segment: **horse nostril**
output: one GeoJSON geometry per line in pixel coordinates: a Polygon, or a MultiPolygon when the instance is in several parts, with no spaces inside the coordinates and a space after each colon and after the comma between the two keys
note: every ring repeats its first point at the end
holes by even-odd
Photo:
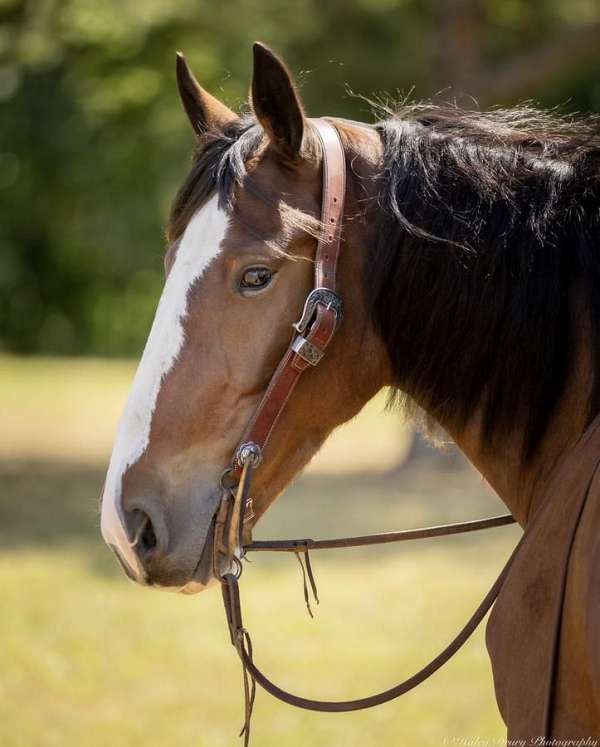
{"type": "Polygon", "coordinates": [[[150,554],[155,548],[157,544],[157,540],[153,525],[149,517],[147,515],[143,530],[140,536],[140,550],[146,554],[150,554]]]}
{"type": "Polygon", "coordinates": [[[130,512],[128,521],[132,539],[132,545],[136,550],[139,556],[142,561],[147,560],[155,553],[158,543],[157,533],[153,521],[144,510],[136,509],[130,512]]]}

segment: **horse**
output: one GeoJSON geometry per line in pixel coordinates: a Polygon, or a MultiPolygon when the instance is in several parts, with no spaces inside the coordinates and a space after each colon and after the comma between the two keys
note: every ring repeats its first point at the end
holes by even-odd
{"type": "MultiPolygon", "coordinates": [[[[384,386],[432,428],[443,428],[504,502],[526,533],[488,622],[487,638],[498,704],[511,740],[534,744],[549,714],[552,738],[600,737],[600,497],[596,471],[600,457],[600,126],[595,116],[569,118],[524,105],[514,109],[466,110],[457,106],[405,102],[372,124],[328,118],[342,146],[346,175],[337,283],[345,315],[321,362],[305,372],[279,412],[253,481],[251,528],[339,425],[350,419],[384,386]]],[[[177,81],[181,101],[197,140],[191,170],[174,200],[168,224],[164,290],[117,432],[102,497],[101,529],[128,576],[138,583],[193,594],[214,584],[215,519],[222,491],[222,477],[289,344],[290,331],[311,288],[315,253],[324,227],[321,214],[323,153],[315,121],[307,117],[291,74],[277,54],[257,42],[254,47],[251,111],[239,116],[198,84],[182,55],[177,56],[177,81]]]]}

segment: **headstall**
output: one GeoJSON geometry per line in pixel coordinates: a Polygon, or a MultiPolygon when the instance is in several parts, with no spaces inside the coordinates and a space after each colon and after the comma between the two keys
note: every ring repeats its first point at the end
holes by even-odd
{"type": "Polygon", "coordinates": [[[296,334],[275,371],[234,455],[231,466],[222,477],[223,496],[215,518],[213,550],[213,573],[220,580],[231,640],[242,662],[246,711],[242,733],[247,746],[250,733],[250,720],[257,683],[275,697],[293,706],[316,711],[341,712],[369,708],[389,701],[411,690],[440,668],[464,643],[482,620],[496,598],[520,544],[516,548],[490,590],[461,631],[442,652],[410,678],[381,693],[351,701],[321,701],[300,697],[284,691],[268,679],[254,663],[250,637],[243,625],[238,580],[242,570],[241,560],[248,551],[296,552],[304,577],[305,599],[310,612],[307,577],[317,602],[317,594],[308,553],[315,550],[373,545],[468,532],[515,523],[510,514],[473,521],[372,535],[328,540],[298,539],[250,542],[249,522],[253,518],[250,488],[253,471],[262,463],[264,452],[278,419],[303,372],[319,364],[342,320],[342,301],[336,290],[336,278],[340,247],[346,185],[345,155],[337,130],[325,119],[311,119],[319,138],[323,155],[322,180],[321,230],[316,251],[314,287],[306,299],[300,320],[293,326],[296,334]]]}

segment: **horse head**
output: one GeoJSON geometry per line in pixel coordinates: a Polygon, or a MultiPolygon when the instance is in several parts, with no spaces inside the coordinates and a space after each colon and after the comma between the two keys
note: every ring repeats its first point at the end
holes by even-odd
{"type": "MultiPolygon", "coordinates": [[[[153,323],[118,430],[102,499],[102,532],[130,576],[138,582],[192,592],[204,588],[211,580],[212,524],[221,494],[221,477],[290,340],[293,323],[299,319],[312,283],[314,258],[320,228],[322,153],[311,121],[305,116],[299,95],[286,67],[270,50],[256,44],[251,95],[253,114],[241,118],[199,86],[181,55],[177,60],[177,80],[182,103],[198,140],[193,166],[172,207],[165,261],[166,280],[153,323]]],[[[258,519],[299,470],[310,460],[334,427],[354,416],[385,382],[385,354],[365,312],[361,277],[370,222],[355,219],[376,208],[367,198],[378,155],[378,137],[367,128],[339,122],[338,129],[354,177],[348,180],[345,219],[357,223],[350,236],[344,226],[337,284],[345,305],[345,319],[323,362],[304,376],[281,414],[253,484],[254,521],[258,519]]]]}

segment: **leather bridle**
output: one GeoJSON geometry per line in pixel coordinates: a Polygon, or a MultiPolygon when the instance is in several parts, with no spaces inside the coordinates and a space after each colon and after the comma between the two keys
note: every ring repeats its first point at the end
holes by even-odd
{"type": "Polygon", "coordinates": [[[410,678],[381,693],[351,701],[320,701],[297,696],[283,690],[269,680],[253,662],[251,639],[243,625],[238,580],[242,569],[241,560],[248,551],[295,552],[300,560],[305,580],[305,598],[310,609],[306,584],[307,575],[316,599],[316,591],[308,554],[309,550],[355,547],[464,533],[514,523],[514,518],[509,514],[474,521],[365,536],[326,540],[300,539],[250,542],[250,522],[253,517],[250,489],[253,471],[262,463],[264,452],[275,426],[301,375],[321,361],[342,320],[342,302],[336,286],[346,182],[345,154],[335,126],[323,119],[311,119],[311,124],[319,138],[323,158],[321,230],[316,251],[314,286],[306,299],[300,320],[293,325],[295,333],[236,449],[231,464],[222,477],[223,496],[214,523],[213,572],[220,579],[231,640],[241,659],[244,677],[246,716],[242,731],[247,746],[256,682],[280,700],[297,707],[318,711],[341,712],[369,708],[389,701],[411,690],[438,670],[462,646],[479,624],[497,597],[522,539],[484,599],[452,642],[430,662],[410,678]]]}
{"type": "Polygon", "coordinates": [[[346,183],[345,154],[336,129],[326,120],[314,118],[311,122],[320,140],[323,159],[321,227],[314,263],[314,286],[306,299],[300,320],[293,325],[295,333],[247,427],[235,452],[230,466],[221,477],[223,496],[216,518],[213,564],[217,578],[222,576],[222,568],[232,564],[236,555],[234,542],[241,548],[244,532],[244,523],[248,524],[253,517],[252,504],[242,475],[245,465],[255,470],[262,461],[264,451],[276,424],[300,377],[306,370],[319,364],[342,320],[342,302],[337,292],[337,270],[341,241],[341,226],[344,210],[346,183]]]}

